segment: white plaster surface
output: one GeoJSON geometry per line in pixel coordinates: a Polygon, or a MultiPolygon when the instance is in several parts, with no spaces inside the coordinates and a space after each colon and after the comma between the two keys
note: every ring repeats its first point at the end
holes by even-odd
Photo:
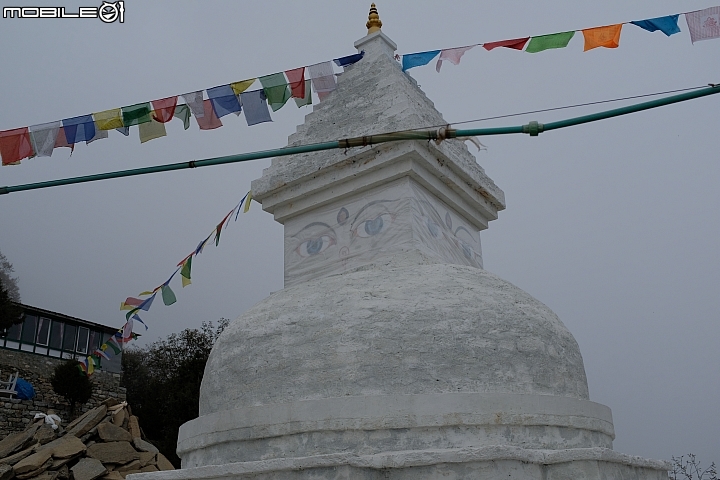
{"type": "MultiPolygon", "coordinates": [[[[366,50],[365,58],[350,67],[339,77],[338,88],[308,114],[303,125],[289,139],[289,146],[402,130],[435,126],[443,126],[447,123],[410,76],[402,72],[398,63],[387,55],[387,44],[377,34],[369,43],[360,46],[366,50]],[[377,42],[376,48],[369,48],[377,42]]],[[[294,214],[294,203],[316,190],[324,189],[347,180],[343,175],[362,173],[364,162],[371,161],[378,151],[387,151],[384,145],[380,147],[353,148],[347,151],[335,150],[274,158],[271,166],[264,171],[263,176],[252,183],[253,196],[281,222],[286,216],[294,214]],[[322,185],[307,186],[322,177],[322,185]],[[286,207],[286,211],[276,212],[277,207],[286,207]]],[[[449,189],[466,190],[481,203],[487,203],[491,212],[505,208],[504,194],[485,173],[461,140],[446,140],[438,146],[431,142],[415,142],[433,157],[435,165],[434,173],[442,182],[448,177],[454,177],[447,183],[449,189]]],[[[488,217],[495,218],[495,213],[488,213],[488,217]]]]}
{"type": "Polygon", "coordinates": [[[349,271],[397,254],[414,250],[436,263],[450,263],[482,268],[482,252],[479,232],[453,209],[446,205],[409,177],[403,177],[377,188],[345,198],[337,199],[324,207],[288,219],[285,224],[285,286],[289,286],[314,278],[349,271]]]}
{"type": "Polygon", "coordinates": [[[391,479],[446,478],[454,480],[464,479],[493,480],[667,480],[668,462],[650,460],[622,454],[603,448],[552,450],[534,450],[508,446],[491,446],[476,448],[392,452],[370,455],[359,455],[350,453],[287,459],[277,459],[208,466],[161,472],[155,472],[128,476],[127,480],[258,479],[364,479],[370,480],[391,479]]]}
{"type": "Polygon", "coordinates": [[[394,260],[387,265],[371,265],[357,270],[310,281],[276,292],[230,324],[219,338],[208,360],[201,390],[200,415],[246,406],[276,404],[305,400],[348,396],[446,393],[454,392],[543,394],[588,399],[587,381],[581,356],[576,341],[555,314],[543,304],[513,285],[488,272],[472,267],[442,264],[392,266],[394,260]]]}

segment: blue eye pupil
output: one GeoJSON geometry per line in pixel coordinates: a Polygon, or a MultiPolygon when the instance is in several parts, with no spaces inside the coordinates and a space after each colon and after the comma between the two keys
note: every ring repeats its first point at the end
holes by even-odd
{"type": "Polygon", "coordinates": [[[322,250],[323,244],[323,238],[321,237],[316,239],[310,240],[307,243],[306,247],[308,254],[312,255],[316,255],[322,250]]]}
{"type": "Polygon", "coordinates": [[[376,235],[382,230],[383,226],[383,221],[382,216],[378,216],[375,220],[369,220],[365,222],[365,232],[369,235],[376,235]]]}

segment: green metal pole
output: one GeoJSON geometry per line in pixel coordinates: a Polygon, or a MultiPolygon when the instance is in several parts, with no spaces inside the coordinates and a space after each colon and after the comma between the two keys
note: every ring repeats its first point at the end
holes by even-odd
{"type": "MultiPolygon", "coordinates": [[[[438,130],[417,130],[352,138],[335,141],[235,155],[127,170],[21,185],[0,187],[0,195],[15,192],[108,179],[133,176],[168,171],[232,163],[334,149],[343,149],[404,140],[433,140],[438,138],[438,130]]],[[[686,93],[629,106],[579,117],[543,124],[531,121],[528,125],[464,130],[448,129],[445,133],[446,138],[497,135],[525,133],[535,136],[542,132],[596,121],[637,112],[715,94],[720,93],[720,85],[711,85],[709,87],[686,93]]]]}

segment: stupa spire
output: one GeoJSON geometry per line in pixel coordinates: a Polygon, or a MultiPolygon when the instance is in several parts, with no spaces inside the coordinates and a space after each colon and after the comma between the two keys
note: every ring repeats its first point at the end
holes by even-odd
{"type": "Polygon", "coordinates": [[[371,3],[371,6],[366,26],[368,29],[368,34],[370,34],[381,30],[382,24],[375,3],[371,3]]]}

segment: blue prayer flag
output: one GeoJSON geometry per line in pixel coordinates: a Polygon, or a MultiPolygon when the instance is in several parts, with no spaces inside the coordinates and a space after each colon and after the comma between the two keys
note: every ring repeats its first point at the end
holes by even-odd
{"type": "Polygon", "coordinates": [[[240,95],[247,123],[250,126],[260,123],[267,122],[272,122],[269,112],[264,90],[245,91],[240,95]]]}
{"type": "Polygon", "coordinates": [[[363,58],[365,53],[363,49],[360,53],[339,58],[333,60],[338,67],[342,67],[354,64],[363,58]]]}
{"type": "Polygon", "coordinates": [[[218,118],[233,113],[241,111],[241,106],[235,93],[230,85],[225,85],[221,86],[215,87],[206,90],[216,115],[218,118]]]}
{"type": "Polygon", "coordinates": [[[431,51],[411,54],[403,55],[402,58],[402,71],[405,71],[411,68],[428,64],[430,61],[440,53],[440,50],[431,51]]]}
{"type": "Polygon", "coordinates": [[[670,36],[681,31],[678,25],[679,14],[673,15],[638,21],[632,21],[631,23],[644,29],[651,32],[659,30],[663,32],[666,36],[670,36]]]}
{"type": "Polygon", "coordinates": [[[79,142],[92,140],[95,135],[95,124],[91,114],[62,120],[67,143],[71,145],[79,142]]]}

